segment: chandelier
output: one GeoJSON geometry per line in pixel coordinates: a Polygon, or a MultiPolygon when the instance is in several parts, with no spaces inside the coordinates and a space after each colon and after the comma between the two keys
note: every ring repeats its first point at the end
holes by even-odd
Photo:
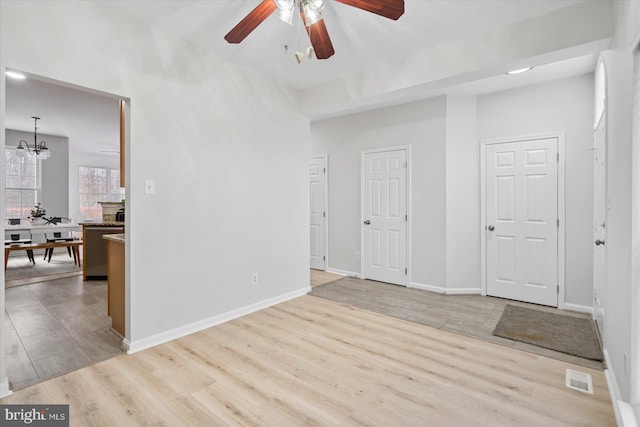
{"type": "Polygon", "coordinates": [[[37,122],[41,118],[33,116],[34,122],[34,141],[33,146],[30,146],[28,142],[24,140],[19,141],[19,145],[16,149],[19,156],[24,157],[28,154],[35,154],[37,159],[44,160],[50,158],[50,152],[46,145],[45,141],[37,142],[37,122]],[[25,146],[22,146],[24,142],[25,146]]]}

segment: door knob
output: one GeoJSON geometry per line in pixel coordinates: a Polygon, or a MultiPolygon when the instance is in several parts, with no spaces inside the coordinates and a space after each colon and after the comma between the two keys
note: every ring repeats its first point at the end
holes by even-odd
{"type": "Polygon", "coordinates": [[[604,245],[605,243],[605,241],[598,239],[595,241],[595,245],[600,246],[600,245],[604,245]]]}
{"type": "Polygon", "coordinates": [[[370,220],[365,220],[364,223],[366,225],[370,225],[370,220]]]}
{"type": "Polygon", "coordinates": [[[492,225],[490,225],[486,228],[490,231],[494,231],[495,227],[492,225]]]}

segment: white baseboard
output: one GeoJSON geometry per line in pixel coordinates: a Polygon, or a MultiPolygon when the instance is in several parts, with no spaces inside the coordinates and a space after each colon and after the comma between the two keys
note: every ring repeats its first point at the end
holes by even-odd
{"type": "Polygon", "coordinates": [[[445,294],[450,295],[481,295],[481,289],[479,288],[452,288],[450,289],[446,289],[445,294]]]}
{"type": "Polygon", "coordinates": [[[624,401],[622,398],[612,366],[607,349],[603,349],[604,358],[607,367],[604,371],[605,376],[609,390],[616,421],[617,427],[638,427],[638,425],[633,409],[629,403],[624,401]]]}
{"type": "Polygon", "coordinates": [[[8,377],[5,376],[3,380],[0,383],[0,399],[9,396],[13,394],[14,393],[10,390],[9,385],[8,377]]]}
{"type": "Polygon", "coordinates": [[[307,294],[311,290],[310,285],[306,287],[262,301],[252,304],[218,315],[157,334],[142,339],[131,341],[125,338],[122,343],[129,355],[143,350],[211,327],[234,319],[269,307],[307,294]]]}
{"type": "Polygon", "coordinates": [[[578,312],[592,314],[593,316],[593,307],[585,306],[576,304],[566,303],[564,305],[564,309],[567,310],[578,312]]]}
{"type": "Polygon", "coordinates": [[[445,294],[446,288],[441,287],[437,286],[428,285],[415,282],[409,282],[411,283],[407,286],[409,287],[428,291],[443,294],[445,294]]]}
{"type": "Polygon", "coordinates": [[[421,284],[421,283],[412,282],[407,286],[409,287],[447,295],[481,295],[481,288],[450,288],[452,289],[437,286],[421,284]]]}
{"type": "Polygon", "coordinates": [[[326,271],[326,272],[340,275],[344,276],[355,277],[360,277],[360,273],[353,272],[349,271],[330,268],[329,268],[326,271]]]}

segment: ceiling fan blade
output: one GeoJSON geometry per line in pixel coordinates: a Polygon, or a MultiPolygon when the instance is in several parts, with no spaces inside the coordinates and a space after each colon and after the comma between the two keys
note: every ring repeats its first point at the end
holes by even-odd
{"type": "Polygon", "coordinates": [[[310,26],[306,28],[317,59],[327,59],[336,53],[335,52],[323,18],[310,26]]]}
{"type": "Polygon", "coordinates": [[[224,37],[227,42],[232,43],[240,43],[261,23],[273,13],[278,8],[274,0],[263,0],[260,4],[243,19],[224,37]]]}
{"type": "Polygon", "coordinates": [[[394,20],[396,20],[404,14],[404,0],[335,0],[335,1],[357,8],[394,20]]]}

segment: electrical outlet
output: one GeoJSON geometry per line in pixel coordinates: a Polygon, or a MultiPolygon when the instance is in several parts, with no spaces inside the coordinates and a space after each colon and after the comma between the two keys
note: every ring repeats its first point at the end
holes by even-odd
{"type": "Polygon", "coordinates": [[[252,285],[257,285],[258,283],[258,273],[252,273],[251,277],[251,281],[252,285]]]}
{"type": "Polygon", "coordinates": [[[355,260],[360,260],[360,253],[359,251],[355,251],[355,260]]]}

